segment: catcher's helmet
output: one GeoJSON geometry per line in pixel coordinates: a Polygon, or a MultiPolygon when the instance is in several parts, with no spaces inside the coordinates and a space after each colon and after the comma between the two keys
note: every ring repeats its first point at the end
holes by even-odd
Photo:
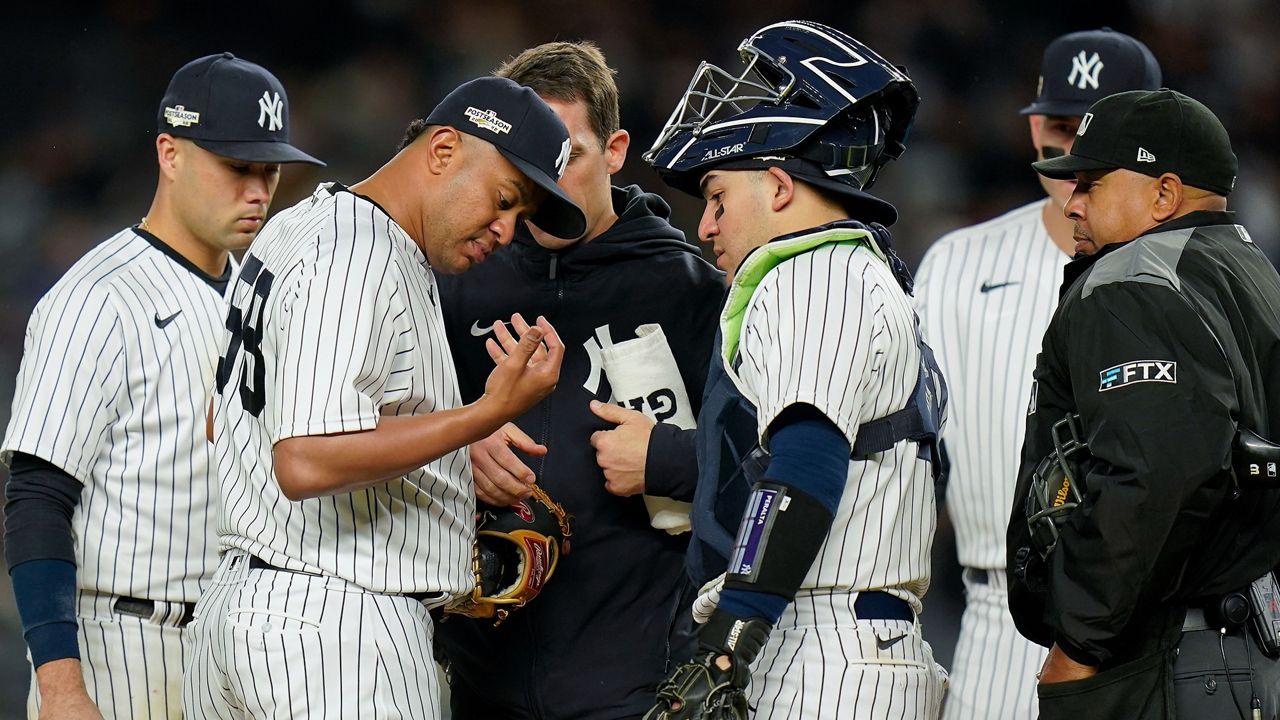
{"type": "Polygon", "coordinates": [[[873,184],[882,165],[900,156],[920,98],[908,76],[868,47],[839,30],[809,21],[788,21],[767,26],[742,42],[738,49],[745,66],[737,75],[703,61],[652,148],[643,155],[669,186],[697,196],[700,177],[713,167],[728,165],[739,168],[778,166],[845,200],[858,200],[858,218],[888,224],[896,220],[896,211],[889,204],[862,191],[873,184]]]}
{"type": "Polygon", "coordinates": [[[1033,546],[1045,558],[1056,548],[1060,526],[1071,512],[1083,501],[1085,489],[1083,482],[1084,474],[1081,470],[1082,463],[1090,457],[1088,446],[1081,428],[1079,415],[1072,413],[1055,423],[1051,431],[1055,449],[1042,460],[1033,475],[1030,490],[1025,501],[1025,512],[1033,546]]]}

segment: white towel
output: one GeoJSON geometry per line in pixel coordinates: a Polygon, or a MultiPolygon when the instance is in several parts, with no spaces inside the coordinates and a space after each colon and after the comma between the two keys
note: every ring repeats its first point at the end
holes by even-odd
{"type": "MultiPolygon", "coordinates": [[[[686,429],[695,428],[696,422],[682,376],[661,326],[657,324],[646,324],[636,328],[637,338],[601,348],[601,364],[612,389],[613,397],[621,406],[640,411],[652,419],[686,429]]],[[[644,500],[653,526],[674,535],[690,530],[690,504],[668,498],[645,495],[644,500]]]]}

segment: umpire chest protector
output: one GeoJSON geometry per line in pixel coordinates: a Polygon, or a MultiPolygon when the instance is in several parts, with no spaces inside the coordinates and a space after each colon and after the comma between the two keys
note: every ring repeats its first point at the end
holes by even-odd
{"type": "MultiPolygon", "coordinates": [[[[741,324],[754,291],[769,271],[784,261],[827,243],[850,242],[873,247],[888,240],[872,233],[888,233],[877,226],[867,227],[855,221],[842,221],[774,240],[750,253],[738,270],[723,309],[718,340],[723,356],[712,359],[695,437],[699,472],[692,513],[693,536],[688,555],[689,575],[701,585],[725,571],[752,486],[764,477],[770,460],[767,452],[759,445],[756,408],[739,384],[736,372],[741,324]]],[[[947,470],[938,438],[947,400],[946,384],[929,348],[924,342],[917,325],[916,338],[920,351],[919,380],[906,408],[861,424],[852,449],[851,460],[865,460],[905,439],[920,443],[920,457],[931,460],[935,481],[947,470]]]]}

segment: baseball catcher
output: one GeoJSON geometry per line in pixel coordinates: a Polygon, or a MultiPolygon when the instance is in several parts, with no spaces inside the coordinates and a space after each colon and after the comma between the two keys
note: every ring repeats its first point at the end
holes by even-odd
{"type": "Polygon", "coordinates": [[[495,618],[495,626],[504,621],[512,609],[521,607],[538,595],[553,574],[561,554],[569,551],[568,539],[572,534],[572,518],[559,503],[553,502],[539,486],[533,485],[531,497],[504,508],[489,508],[480,513],[472,560],[475,586],[470,593],[445,609],[445,613],[477,618],[495,618]]]}

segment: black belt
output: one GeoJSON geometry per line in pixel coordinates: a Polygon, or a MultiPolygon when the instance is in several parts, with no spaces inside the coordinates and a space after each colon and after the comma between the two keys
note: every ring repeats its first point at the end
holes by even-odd
{"type": "MultiPolygon", "coordinates": [[[[149,620],[154,616],[156,603],[151,600],[122,596],[116,599],[113,605],[113,609],[117,613],[149,620]]],[[[184,627],[190,623],[194,616],[195,603],[182,601],[183,613],[178,622],[178,627],[184,627]]]]}
{"type": "Polygon", "coordinates": [[[324,577],[321,575],[305,571],[289,569],[273,565],[256,556],[250,554],[248,562],[248,568],[253,569],[272,570],[272,571],[296,573],[318,577],[324,577]]]}
{"type": "Polygon", "coordinates": [[[879,591],[868,591],[859,593],[854,603],[854,611],[859,619],[873,619],[914,621],[915,617],[910,604],[903,600],[887,593],[879,591]]]}
{"type": "Polygon", "coordinates": [[[965,568],[964,572],[968,580],[973,584],[986,585],[990,583],[989,570],[981,568],[965,568]]]}
{"type": "MultiPolygon", "coordinates": [[[[249,555],[248,566],[251,569],[271,570],[281,572],[288,572],[319,577],[326,577],[316,573],[279,567],[271,564],[255,555],[249,555]]],[[[446,594],[439,592],[421,592],[419,593],[399,593],[406,597],[423,603],[441,601],[446,594]]]]}

